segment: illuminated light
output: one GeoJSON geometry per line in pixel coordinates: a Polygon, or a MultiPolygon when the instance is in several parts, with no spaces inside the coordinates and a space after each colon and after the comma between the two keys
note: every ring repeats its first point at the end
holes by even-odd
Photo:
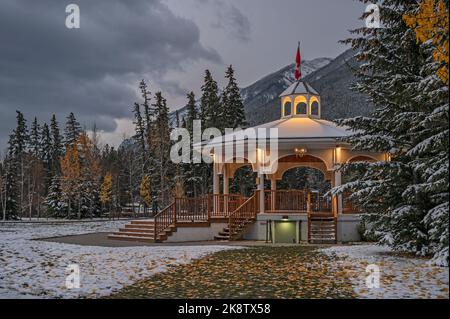
{"type": "Polygon", "coordinates": [[[288,215],[284,215],[284,217],[283,215],[281,221],[288,221],[289,220],[289,216],[288,215]]]}
{"type": "Polygon", "coordinates": [[[307,152],[306,148],[295,148],[294,151],[296,155],[296,156],[300,157],[300,158],[304,156],[307,152]]]}

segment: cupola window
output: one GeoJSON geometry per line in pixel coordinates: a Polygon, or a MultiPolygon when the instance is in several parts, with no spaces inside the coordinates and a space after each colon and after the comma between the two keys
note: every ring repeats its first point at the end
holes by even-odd
{"type": "Polygon", "coordinates": [[[307,114],[307,104],[304,102],[299,102],[298,104],[297,102],[296,110],[296,114],[300,114],[305,115],[307,114]]]}
{"type": "Polygon", "coordinates": [[[311,103],[311,115],[318,116],[319,114],[319,105],[318,101],[315,101],[311,103]]]}
{"type": "Polygon", "coordinates": [[[290,116],[292,113],[292,103],[290,102],[286,102],[284,105],[284,116],[290,116]]]}

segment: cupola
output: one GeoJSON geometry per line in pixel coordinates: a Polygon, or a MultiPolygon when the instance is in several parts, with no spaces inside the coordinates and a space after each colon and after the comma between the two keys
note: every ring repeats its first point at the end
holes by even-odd
{"type": "Polygon", "coordinates": [[[297,50],[295,75],[296,81],[280,95],[281,103],[281,118],[294,117],[304,117],[320,119],[321,115],[320,94],[308,83],[301,80],[301,66],[300,43],[297,50]]]}

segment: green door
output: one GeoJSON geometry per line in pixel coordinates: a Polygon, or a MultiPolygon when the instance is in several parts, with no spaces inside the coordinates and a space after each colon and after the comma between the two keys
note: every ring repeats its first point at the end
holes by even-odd
{"type": "Polygon", "coordinates": [[[278,243],[296,243],[296,222],[294,221],[278,221],[276,222],[275,223],[275,242],[278,243]]]}

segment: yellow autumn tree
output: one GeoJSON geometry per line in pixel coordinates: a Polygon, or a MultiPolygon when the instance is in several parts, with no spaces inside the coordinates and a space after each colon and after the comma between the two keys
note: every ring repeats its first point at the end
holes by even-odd
{"type": "Polygon", "coordinates": [[[447,85],[449,84],[449,42],[448,38],[449,30],[449,12],[443,0],[421,0],[419,8],[415,14],[411,15],[404,15],[404,20],[409,27],[414,30],[417,40],[422,43],[431,40],[435,48],[433,54],[434,60],[440,63],[441,67],[438,69],[437,74],[442,81],[447,85]]]}
{"type": "Polygon", "coordinates": [[[80,184],[81,174],[81,168],[77,146],[68,146],[65,154],[62,158],[60,162],[61,170],[61,189],[68,208],[68,217],[71,218],[72,216],[71,209],[74,203],[77,199],[78,189],[80,184]]]}
{"type": "Polygon", "coordinates": [[[112,198],[112,176],[111,172],[109,172],[104,176],[100,191],[100,200],[102,204],[106,206],[106,205],[110,203],[112,198]]]}
{"type": "Polygon", "coordinates": [[[140,195],[146,206],[147,207],[149,207],[150,206],[152,202],[151,185],[150,177],[148,175],[144,175],[142,178],[140,186],[140,195]]]}

